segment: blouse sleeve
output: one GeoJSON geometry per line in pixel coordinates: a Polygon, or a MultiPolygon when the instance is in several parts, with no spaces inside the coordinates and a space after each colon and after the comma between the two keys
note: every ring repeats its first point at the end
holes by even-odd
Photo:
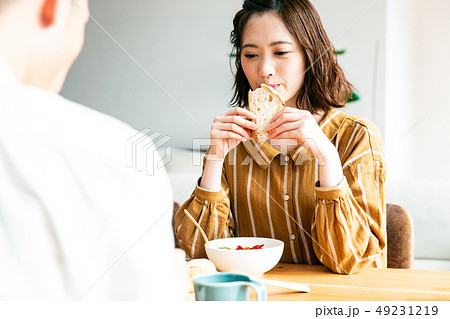
{"type": "Polygon", "coordinates": [[[338,147],[345,177],[340,184],[334,187],[315,187],[316,197],[316,206],[312,226],[313,247],[318,259],[326,266],[335,272],[343,274],[351,274],[359,271],[370,265],[377,267],[386,267],[386,239],[385,192],[385,165],[381,135],[373,124],[367,121],[363,123],[355,121],[350,138],[342,140],[338,147]]]}
{"type": "MultiPolygon", "coordinates": [[[[175,234],[179,240],[180,246],[190,258],[203,258],[207,256],[204,247],[205,241],[191,220],[184,213],[185,208],[189,212],[202,228],[206,234],[209,240],[232,237],[234,233],[234,222],[230,208],[229,189],[225,174],[224,167],[222,171],[221,190],[214,192],[199,187],[201,179],[200,178],[194,191],[188,200],[182,204],[174,218],[175,224],[175,234]]],[[[206,156],[203,161],[203,168],[206,162],[206,156]]]]}

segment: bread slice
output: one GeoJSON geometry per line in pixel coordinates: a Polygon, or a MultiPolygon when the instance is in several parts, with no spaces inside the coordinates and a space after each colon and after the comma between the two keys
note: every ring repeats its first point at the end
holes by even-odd
{"type": "Polygon", "coordinates": [[[267,139],[269,132],[266,131],[266,127],[275,114],[283,109],[285,105],[283,98],[274,90],[270,87],[262,83],[261,87],[255,90],[254,91],[250,90],[248,99],[249,103],[249,110],[256,115],[256,120],[252,121],[257,124],[257,129],[252,132],[252,136],[255,141],[260,143],[264,143],[267,139]]]}
{"type": "Polygon", "coordinates": [[[189,293],[193,293],[194,291],[194,287],[193,278],[199,275],[208,274],[212,274],[217,272],[215,265],[209,260],[204,258],[199,258],[201,259],[193,259],[189,261],[185,264],[188,269],[189,281],[189,293]]]}

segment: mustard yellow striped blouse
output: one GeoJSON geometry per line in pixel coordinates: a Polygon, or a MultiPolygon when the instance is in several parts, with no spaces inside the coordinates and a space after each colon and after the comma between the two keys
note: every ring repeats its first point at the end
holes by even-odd
{"type": "Polygon", "coordinates": [[[175,216],[175,232],[181,246],[191,258],[205,257],[204,240],[191,221],[185,217],[183,210],[187,209],[202,226],[210,240],[233,236],[271,237],[284,241],[285,247],[281,262],[313,264],[323,264],[336,273],[347,274],[354,273],[366,267],[386,267],[385,166],[382,137],[375,125],[369,121],[332,109],[325,116],[319,124],[324,133],[337,148],[341,161],[345,178],[336,187],[319,187],[318,182],[318,162],[307,150],[300,146],[284,155],[266,143],[260,146],[252,141],[243,142],[227,154],[222,171],[222,191],[213,192],[197,187],[175,216]]]}

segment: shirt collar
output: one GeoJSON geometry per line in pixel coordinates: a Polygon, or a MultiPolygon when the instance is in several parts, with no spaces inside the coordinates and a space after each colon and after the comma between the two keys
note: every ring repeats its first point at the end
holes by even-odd
{"type": "MultiPolygon", "coordinates": [[[[247,152],[259,166],[265,169],[270,165],[274,158],[278,156],[281,152],[273,148],[266,140],[262,145],[252,140],[244,141],[243,144],[247,152]]],[[[332,140],[338,132],[348,115],[332,108],[326,114],[323,119],[319,122],[319,126],[330,141],[332,140]]],[[[299,145],[294,149],[290,151],[287,155],[290,156],[297,165],[303,165],[310,161],[314,158],[310,152],[310,151],[299,145]]]]}
{"type": "Polygon", "coordinates": [[[246,140],[243,144],[247,152],[253,159],[258,165],[267,170],[267,168],[275,157],[282,153],[274,148],[266,141],[262,144],[258,143],[253,140],[246,140]]]}

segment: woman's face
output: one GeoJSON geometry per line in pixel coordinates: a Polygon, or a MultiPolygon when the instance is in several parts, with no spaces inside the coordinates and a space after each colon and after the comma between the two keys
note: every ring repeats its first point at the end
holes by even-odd
{"type": "Polygon", "coordinates": [[[287,29],[284,23],[276,13],[269,12],[261,15],[254,15],[250,18],[245,27],[242,38],[241,59],[243,70],[253,90],[257,89],[263,83],[269,85],[280,93],[286,102],[286,106],[296,107],[296,100],[300,89],[304,81],[305,63],[305,54],[303,49],[298,42],[287,29]]]}

